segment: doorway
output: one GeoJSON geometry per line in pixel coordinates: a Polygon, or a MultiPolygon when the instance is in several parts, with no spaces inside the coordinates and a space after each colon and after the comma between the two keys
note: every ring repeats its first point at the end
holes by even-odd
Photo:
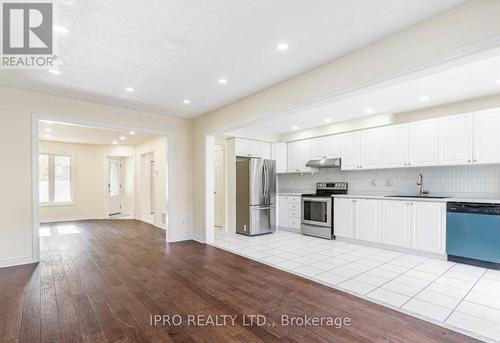
{"type": "Polygon", "coordinates": [[[122,165],[121,160],[113,158],[108,158],[108,166],[109,164],[108,173],[108,216],[120,215],[122,211],[122,165]]]}
{"type": "Polygon", "coordinates": [[[214,221],[216,230],[225,231],[226,225],[226,161],[226,150],[224,145],[216,144],[214,154],[215,169],[214,192],[215,214],[214,221]]]}
{"type": "Polygon", "coordinates": [[[141,191],[142,205],[143,203],[141,214],[143,222],[144,221],[154,225],[155,223],[155,210],[156,206],[155,201],[156,197],[155,188],[156,171],[155,170],[155,157],[154,152],[149,152],[141,155],[141,191]]]}

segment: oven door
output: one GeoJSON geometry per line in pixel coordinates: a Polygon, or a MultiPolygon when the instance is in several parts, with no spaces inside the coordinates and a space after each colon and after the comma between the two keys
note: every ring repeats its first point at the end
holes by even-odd
{"type": "Polygon", "coordinates": [[[301,223],[306,224],[318,226],[331,227],[332,225],[332,198],[308,197],[302,197],[302,214],[301,223]]]}

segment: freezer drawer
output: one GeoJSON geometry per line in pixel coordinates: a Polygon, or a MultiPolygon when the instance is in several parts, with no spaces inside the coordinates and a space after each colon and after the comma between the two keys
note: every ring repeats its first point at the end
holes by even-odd
{"type": "Polygon", "coordinates": [[[256,235],[271,233],[276,230],[276,209],[275,205],[265,205],[261,206],[250,206],[248,210],[249,212],[249,221],[248,225],[243,223],[239,226],[237,226],[237,233],[251,236],[256,235]]]}

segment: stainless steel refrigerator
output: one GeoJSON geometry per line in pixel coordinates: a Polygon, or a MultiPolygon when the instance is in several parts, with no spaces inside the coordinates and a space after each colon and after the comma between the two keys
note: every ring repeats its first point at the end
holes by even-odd
{"type": "Polygon", "coordinates": [[[255,158],[238,158],[236,162],[236,232],[242,234],[251,236],[275,232],[276,227],[276,172],[275,161],[255,158]]]}

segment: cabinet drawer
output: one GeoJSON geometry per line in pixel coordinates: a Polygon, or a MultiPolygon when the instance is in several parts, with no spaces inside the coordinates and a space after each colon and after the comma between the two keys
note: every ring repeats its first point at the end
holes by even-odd
{"type": "Polygon", "coordinates": [[[288,212],[288,216],[291,218],[298,218],[300,221],[301,215],[300,211],[296,210],[289,210],[288,212]]]}
{"type": "Polygon", "coordinates": [[[300,204],[301,200],[301,197],[299,196],[288,196],[287,199],[288,202],[291,203],[295,203],[300,204]]]}
{"type": "Polygon", "coordinates": [[[300,211],[301,207],[301,205],[297,203],[288,203],[288,210],[291,211],[300,211]]]}
{"type": "Polygon", "coordinates": [[[288,227],[294,228],[296,229],[300,229],[300,227],[301,223],[300,218],[289,218],[288,223],[288,227]]]}

